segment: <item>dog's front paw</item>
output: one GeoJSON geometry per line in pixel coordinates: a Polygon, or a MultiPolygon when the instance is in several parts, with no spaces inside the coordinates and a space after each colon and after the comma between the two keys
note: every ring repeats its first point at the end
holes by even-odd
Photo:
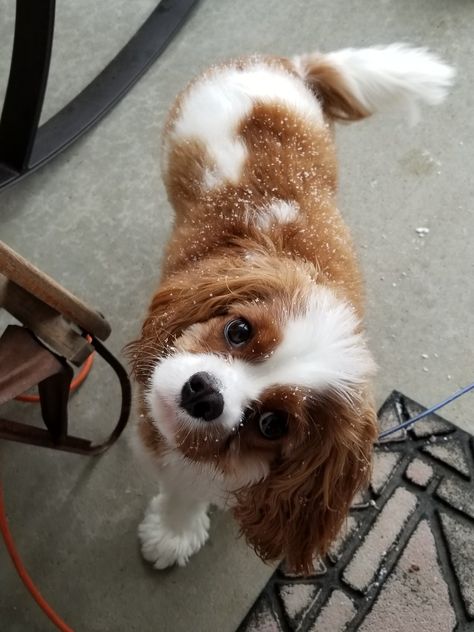
{"type": "Polygon", "coordinates": [[[141,544],[142,555],[147,561],[152,562],[155,568],[163,569],[176,564],[183,567],[192,555],[200,550],[207,539],[210,521],[206,511],[202,510],[189,516],[183,524],[170,526],[163,499],[158,495],[151,502],[144,518],[138,529],[138,533],[141,544]]]}

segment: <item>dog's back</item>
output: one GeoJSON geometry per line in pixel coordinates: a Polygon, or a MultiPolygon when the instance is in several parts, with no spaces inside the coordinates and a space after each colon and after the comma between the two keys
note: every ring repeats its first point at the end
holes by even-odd
{"type": "Polygon", "coordinates": [[[324,154],[325,125],[335,120],[359,120],[383,108],[399,105],[415,110],[419,101],[435,105],[444,99],[455,72],[429,52],[399,44],[363,49],[346,49],[324,55],[319,53],[297,56],[292,59],[258,56],[253,56],[211,68],[191,83],[179,96],[172,110],[165,132],[163,161],[165,178],[175,209],[183,205],[183,192],[188,199],[203,197],[227,186],[239,187],[252,175],[254,179],[253,186],[261,196],[278,197],[272,179],[285,169],[290,186],[311,186],[305,173],[299,166],[303,159],[308,162],[306,140],[312,134],[319,137],[319,153],[313,153],[313,162],[324,168],[327,158],[324,154]],[[265,170],[272,169],[273,176],[269,184],[265,177],[265,170]],[[254,162],[258,153],[258,169],[254,162]]]}
{"type": "Polygon", "coordinates": [[[455,72],[424,50],[393,45],[384,48],[348,49],[325,55],[317,53],[287,59],[274,57],[254,56],[213,67],[196,79],[178,96],[165,129],[163,152],[163,173],[170,200],[176,212],[176,228],[169,249],[164,272],[175,270],[189,256],[199,259],[241,239],[251,238],[254,246],[262,240],[271,240],[278,254],[290,253],[294,256],[313,263],[332,283],[344,286],[354,304],[359,307],[360,283],[349,233],[335,205],[337,171],[332,129],[334,120],[359,120],[381,108],[398,104],[415,108],[419,100],[433,104],[443,100],[455,72]]]}

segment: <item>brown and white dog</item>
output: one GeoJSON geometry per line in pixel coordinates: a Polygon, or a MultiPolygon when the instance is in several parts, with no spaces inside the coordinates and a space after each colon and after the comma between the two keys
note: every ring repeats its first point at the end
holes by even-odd
{"type": "Polygon", "coordinates": [[[254,56],[211,68],[187,87],[177,99],[165,129],[163,152],[164,180],[176,217],[159,288],[153,299],[139,340],[130,345],[134,371],[140,387],[141,411],[137,430],[142,445],[158,465],[160,493],[152,500],[139,530],[143,554],[157,568],[186,563],[208,538],[210,504],[231,508],[247,541],[265,561],[285,557],[290,568],[303,573],[311,571],[313,556],[325,552],[340,529],[355,494],[368,480],[377,425],[369,384],[375,368],[364,338],[362,282],[349,232],[335,204],[337,173],[332,122],[359,120],[392,103],[412,106],[442,102],[455,72],[426,50],[399,45],[304,55],[289,59],[254,56]]]}

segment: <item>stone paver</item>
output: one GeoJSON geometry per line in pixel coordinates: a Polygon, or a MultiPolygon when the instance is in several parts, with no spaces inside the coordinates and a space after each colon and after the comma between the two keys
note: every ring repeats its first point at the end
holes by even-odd
{"type": "Polygon", "coordinates": [[[352,507],[355,508],[367,507],[369,503],[369,498],[368,494],[364,491],[365,492],[359,492],[354,496],[352,504],[352,507]]]}
{"type": "Polygon", "coordinates": [[[373,491],[378,494],[386,484],[400,459],[401,454],[393,452],[380,452],[375,454],[373,469],[371,480],[371,486],[373,491]]]}
{"type": "Polygon", "coordinates": [[[343,575],[344,581],[354,588],[362,591],[369,586],[389,549],[394,543],[402,528],[416,507],[417,497],[403,488],[398,488],[386,504],[377,519],[374,526],[367,536],[347,567],[343,575]]]}
{"type": "Polygon", "coordinates": [[[442,480],[436,492],[436,495],[450,504],[458,510],[463,512],[472,518],[474,518],[474,490],[472,482],[467,482],[452,478],[447,477],[442,480]]]}
{"type": "Polygon", "coordinates": [[[457,619],[450,603],[447,586],[438,564],[435,541],[427,521],[422,521],[409,541],[399,562],[394,571],[387,581],[371,611],[360,628],[360,632],[380,632],[385,629],[394,632],[406,632],[410,631],[425,632],[452,632],[457,619]]]}
{"type": "Polygon", "coordinates": [[[246,627],[247,632],[280,632],[280,627],[274,615],[270,606],[265,599],[254,612],[252,612],[246,627]]]}
{"type": "Polygon", "coordinates": [[[326,605],[322,610],[313,626],[310,629],[311,632],[334,632],[344,630],[356,613],[356,610],[353,601],[340,590],[335,590],[330,597],[326,605]]]}
{"type": "Polygon", "coordinates": [[[339,535],[333,543],[329,551],[329,555],[332,560],[337,560],[346,542],[352,535],[357,528],[358,523],[353,516],[349,516],[344,526],[339,535]]]}
{"type": "MultiPolygon", "coordinates": [[[[397,402],[387,401],[382,407],[379,416],[380,431],[385,431],[400,424],[404,420],[401,415],[402,411],[401,407],[397,405],[397,402]]],[[[383,443],[392,443],[402,441],[404,441],[407,435],[406,430],[401,430],[391,434],[387,438],[383,439],[383,443]]]]}
{"type": "MultiPolygon", "coordinates": [[[[254,607],[262,627],[255,628],[256,614],[251,613],[240,627],[239,632],[269,630],[276,620],[280,629],[295,632],[413,632],[447,632],[455,629],[464,632],[474,629],[474,486],[470,473],[474,471],[474,442],[464,431],[433,415],[419,433],[411,429],[402,441],[388,442],[377,448],[371,489],[359,495],[347,523],[325,559],[319,561],[317,573],[308,579],[285,574],[283,564],[270,581],[254,607]],[[396,468],[403,458],[406,467],[396,468]],[[434,437],[428,433],[428,427],[435,431],[434,437]],[[261,613],[273,607],[273,612],[261,613]],[[408,535],[407,528],[414,530],[408,535]]],[[[423,410],[421,406],[395,392],[382,407],[380,425],[384,428],[394,424],[403,410],[412,416],[423,410]]]]}
{"type": "Polygon", "coordinates": [[[278,591],[285,611],[295,630],[298,630],[301,623],[317,597],[320,591],[312,584],[283,584],[278,591]]]}
{"type": "Polygon", "coordinates": [[[467,477],[469,476],[469,469],[464,448],[460,441],[452,440],[447,443],[429,445],[423,448],[423,452],[429,454],[445,464],[449,465],[460,473],[467,477]]]}
{"type": "Polygon", "coordinates": [[[444,532],[448,541],[448,545],[451,555],[452,560],[468,612],[474,619],[474,583],[473,579],[474,565],[474,530],[457,520],[442,512],[441,517],[444,532]]]}
{"type": "MultiPolygon", "coordinates": [[[[435,414],[433,414],[416,423],[410,428],[410,432],[414,434],[417,438],[429,437],[438,435],[442,435],[452,431],[453,427],[446,421],[435,414]]],[[[410,418],[412,418],[424,411],[424,407],[408,398],[405,398],[405,408],[410,418]]]]}
{"type": "MultiPolygon", "coordinates": [[[[316,556],[313,560],[313,570],[311,574],[313,576],[318,576],[323,575],[327,572],[327,567],[323,560],[316,556]]],[[[292,572],[286,569],[284,563],[282,565],[282,569],[286,576],[290,578],[298,578],[302,576],[298,573],[292,572]]]]}
{"type": "Polygon", "coordinates": [[[430,481],[433,475],[433,468],[429,465],[424,462],[420,459],[414,459],[409,465],[406,470],[405,475],[410,481],[421,487],[425,488],[430,481]]]}

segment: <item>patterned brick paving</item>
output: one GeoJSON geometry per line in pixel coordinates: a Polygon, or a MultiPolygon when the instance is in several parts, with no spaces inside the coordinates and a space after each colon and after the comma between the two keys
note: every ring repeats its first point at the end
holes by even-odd
{"type": "MultiPolygon", "coordinates": [[[[441,632],[474,630],[474,438],[436,415],[431,415],[408,431],[402,431],[381,442],[377,448],[371,488],[357,498],[346,527],[326,559],[317,561],[313,578],[305,579],[285,573],[283,563],[274,574],[237,632],[335,632],[344,631],[379,632],[384,629],[393,632],[441,632]]],[[[425,409],[406,397],[394,391],[378,412],[382,431],[411,417],[425,409]]]]}

